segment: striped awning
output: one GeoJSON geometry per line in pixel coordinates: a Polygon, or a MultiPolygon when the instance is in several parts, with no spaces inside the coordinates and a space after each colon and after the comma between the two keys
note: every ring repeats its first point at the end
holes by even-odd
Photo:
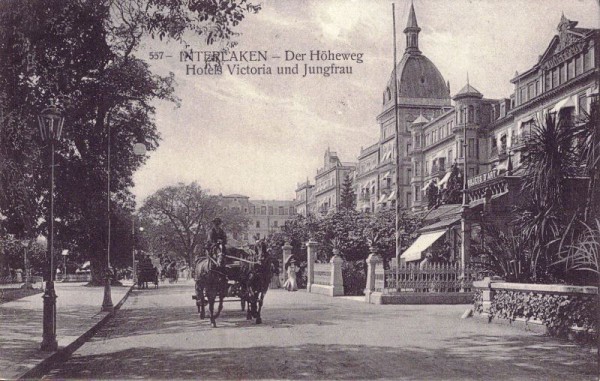
{"type": "Polygon", "coordinates": [[[446,230],[441,230],[423,234],[417,238],[417,239],[401,256],[406,262],[419,260],[422,259],[422,253],[430,247],[441,237],[446,233],[446,230]]]}

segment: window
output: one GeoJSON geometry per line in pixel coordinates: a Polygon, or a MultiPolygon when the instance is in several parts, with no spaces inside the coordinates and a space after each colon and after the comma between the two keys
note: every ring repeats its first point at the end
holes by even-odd
{"type": "Polygon", "coordinates": [[[406,151],[408,155],[411,151],[411,147],[412,147],[411,143],[407,143],[406,147],[406,151]]]}
{"type": "Polygon", "coordinates": [[[273,208],[274,207],[270,206],[268,208],[268,213],[269,215],[273,215],[273,208]]]}
{"type": "Polygon", "coordinates": [[[582,73],[583,56],[581,55],[577,55],[575,58],[575,70],[574,68],[575,74],[574,72],[575,76],[576,76],[582,73]]]}
{"type": "Polygon", "coordinates": [[[545,74],[545,87],[546,91],[552,88],[552,81],[551,72],[549,71],[548,70],[545,74]]]}
{"type": "Polygon", "coordinates": [[[561,84],[566,82],[567,80],[567,67],[566,63],[560,65],[560,82],[561,84]]]}
{"type": "Polygon", "coordinates": [[[534,96],[534,83],[532,83],[528,85],[527,90],[528,94],[527,95],[528,100],[533,98],[534,96]]]}
{"type": "Polygon", "coordinates": [[[525,103],[527,101],[526,94],[526,87],[524,86],[520,88],[520,95],[519,104],[525,103]]]}
{"type": "Polygon", "coordinates": [[[415,161],[415,174],[416,176],[420,176],[420,163],[419,161],[415,161]]]}
{"type": "Polygon", "coordinates": [[[559,83],[559,72],[558,68],[554,68],[552,71],[552,81],[551,88],[557,87],[559,83]]]}
{"type": "Polygon", "coordinates": [[[256,228],[260,228],[260,221],[257,220],[256,223],[256,228]]]}
{"type": "Polygon", "coordinates": [[[463,158],[464,153],[463,150],[463,140],[459,140],[459,144],[458,142],[459,148],[459,158],[463,158]]]}
{"type": "Polygon", "coordinates": [[[284,208],[285,207],[281,206],[277,209],[279,209],[279,215],[284,215],[284,208]]]}
{"type": "Polygon", "coordinates": [[[250,210],[252,215],[254,215],[256,213],[255,206],[251,206],[251,209],[250,210]]]}
{"type": "Polygon", "coordinates": [[[414,187],[415,194],[414,192],[415,197],[414,195],[414,201],[419,201],[419,192],[418,187],[416,184],[414,187]]]}
{"type": "Polygon", "coordinates": [[[453,150],[451,149],[449,150],[448,151],[448,162],[450,166],[453,164],[453,150]]]}
{"type": "Polygon", "coordinates": [[[569,60],[567,63],[567,80],[569,80],[573,78],[574,76],[574,60],[569,60]]]}
{"type": "Polygon", "coordinates": [[[579,114],[582,115],[583,115],[584,112],[587,113],[589,112],[587,105],[587,97],[585,93],[578,95],[578,106],[579,114]]]}
{"type": "Polygon", "coordinates": [[[590,69],[592,66],[592,49],[588,49],[584,54],[583,69],[584,71],[590,69]]]}
{"type": "Polygon", "coordinates": [[[407,169],[407,182],[405,183],[409,184],[411,180],[412,176],[412,171],[409,167],[409,169],[407,169]]]}
{"type": "Polygon", "coordinates": [[[473,138],[469,138],[468,141],[467,153],[467,157],[470,158],[474,157],[475,139],[473,138]]]}
{"type": "Polygon", "coordinates": [[[261,215],[266,215],[267,210],[266,207],[267,206],[262,206],[261,209],[261,215]]]}
{"type": "Polygon", "coordinates": [[[475,172],[474,168],[469,168],[469,177],[472,178],[474,177],[475,173],[475,172]]]}
{"type": "Polygon", "coordinates": [[[273,222],[273,227],[277,228],[278,226],[278,221],[276,220],[274,221],[273,222]]]}
{"type": "Polygon", "coordinates": [[[412,194],[411,192],[407,192],[406,195],[406,207],[411,207],[412,199],[412,194]]]}
{"type": "Polygon", "coordinates": [[[468,108],[468,121],[469,123],[473,123],[474,121],[474,107],[471,105],[469,105],[468,108]]]}

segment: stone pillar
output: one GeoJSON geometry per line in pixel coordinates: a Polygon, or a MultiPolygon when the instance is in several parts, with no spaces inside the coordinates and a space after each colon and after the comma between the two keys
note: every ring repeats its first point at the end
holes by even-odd
{"type": "Polygon", "coordinates": [[[332,296],[344,296],[344,291],[342,271],[343,259],[339,255],[339,250],[334,248],[333,252],[334,254],[330,261],[331,267],[331,278],[330,283],[332,287],[332,296]]]}
{"type": "Polygon", "coordinates": [[[282,270],[280,274],[280,280],[281,284],[284,284],[287,279],[287,273],[285,270],[285,264],[292,254],[291,251],[292,251],[292,247],[289,242],[286,241],[282,247],[282,260],[283,260],[281,268],[282,270]]]}
{"type": "Polygon", "coordinates": [[[311,238],[306,244],[307,248],[307,292],[311,292],[312,285],[314,282],[314,265],[316,257],[317,251],[317,247],[318,243],[311,238]]]}
{"type": "Polygon", "coordinates": [[[460,274],[461,280],[461,291],[466,291],[463,282],[467,281],[466,280],[466,271],[467,267],[470,262],[470,252],[471,230],[471,225],[468,219],[468,209],[464,206],[461,217],[461,233],[462,237],[461,242],[461,263],[460,261],[461,270],[460,274]]]}
{"type": "Polygon", "coordinates": [[[486,277],[480,281],[473,282],[474,287],[482,290],[482,310],[481,314],[486,317],[490,318],[490,310],[494,296],[495,292],[491,285],[495,282],[503,282],[502,278],[494,276],[495,277],[486,277]]]}
{"type": "Polygon", "coordinates": [[[365,292],[364,290],[365,296],[365,301],[369,304],[371,299],[371,295],[375,290],[375,271],[377,264],[382,263],[382,259],[379,257],[374,248],[370,248],[370,254],[366,260],[367,266],[367,278],[365,292]]]}

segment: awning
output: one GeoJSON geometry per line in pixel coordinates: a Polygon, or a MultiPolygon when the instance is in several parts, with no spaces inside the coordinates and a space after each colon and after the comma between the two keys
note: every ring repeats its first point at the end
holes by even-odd
{"type": "Polygon", "coordinates": [[[424,185],[425,186],[421,189],[424,191],[426,191],[429,186],[433,183],[434,183],[434,180],[433,179],[429,181],[424,185]]]}
{"type": "Polygon", "coordinates": [[[567,108],[573,108],[575,107],[575,103],[573,99],[573,97],[568,97],[558,102],[552,110],[552,112],[560,112],[562,109],[567,108]]]}
{"type": "Polygon", "coordinates": [[[385,193],[384,195],[383,193],[378,201],[379,204],[380,202],[380,204],[385,202],[386,197],[385,193]]]}
{"type": "Polygon", "coordinates": [[[534,120],[535,118],[535,114],[533,115],[531,115],[523,119],[518,122],[518,127],[519,131],[521,129],[523,124],[534,120]]]}
{"type": "Polygon", "coordinates": [[[395,200],[395,196],[396,192],[394,189],[394,192],[393,190],[388,198],[389,201],[394,200],[395,200]]]}
{"type": "Polygon", "coordinates": [[[438,185],[440,188],[444,186],[447,182],[449,179],[451,175],[451,171],[448,171],[441,180],[438,184],[438,185]]]}
{"type": "Polygon", "coordinates": [[[441,230],[423,234],[417,238],[417,239],[401,256],[406,262],[418,260],[422,259],[422,252],[430,247],[441,237],[446,233],[446,230],[441,230]]]}

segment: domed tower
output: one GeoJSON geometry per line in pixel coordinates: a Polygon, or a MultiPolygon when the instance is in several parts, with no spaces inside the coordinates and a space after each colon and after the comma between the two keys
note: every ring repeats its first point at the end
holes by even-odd
{"type": "Polygon", "coordinates": [[[479,143],[480,127],[482,123],[482,101],[483,95],[473,87],[468,83],[452,98],[455,102],[455,127],[454,132],[458,155],[457,156],[457,161],[462,171],[464,168],[465,150],[466,148],[467,170],[467,178],[472,178],[474,175],[479,174],[479,143]]]}
{"type": "MultiPolygon", "coordinates": [[[[403,31],[406,37],[406,47],[402,57],[391,74],[383,93],[383,110],[376,118],[380,126],[380,147],[394,144],[396,116],[397,117],[400,134],[400,176],[402,180],[400,184],[400,199],[403,206],[407,204],[406,193],[410,192],[410,180],[408,174],[411,168],[410,154],[409,149],[414,146],[414,139],[411,135],[411,125],[421,114],[430,121],[451,108],[451,101],[449,89],[443,77],[435,65],[420,51],[418,38],[421,30],[418,24],[414,7],[411,3],[406,27],[403,31]],[[396,92],[397,85],[397,109],[395,105],[394,96],[396,92]]],[[[385,172],[389,170],[391,165],[395,164],[395,159],[392,163],[386,162],[380,166],[379,172],[385,172]]],[[[380,152],[388,152],[390,147],[386,147],[380,152]]]]}

